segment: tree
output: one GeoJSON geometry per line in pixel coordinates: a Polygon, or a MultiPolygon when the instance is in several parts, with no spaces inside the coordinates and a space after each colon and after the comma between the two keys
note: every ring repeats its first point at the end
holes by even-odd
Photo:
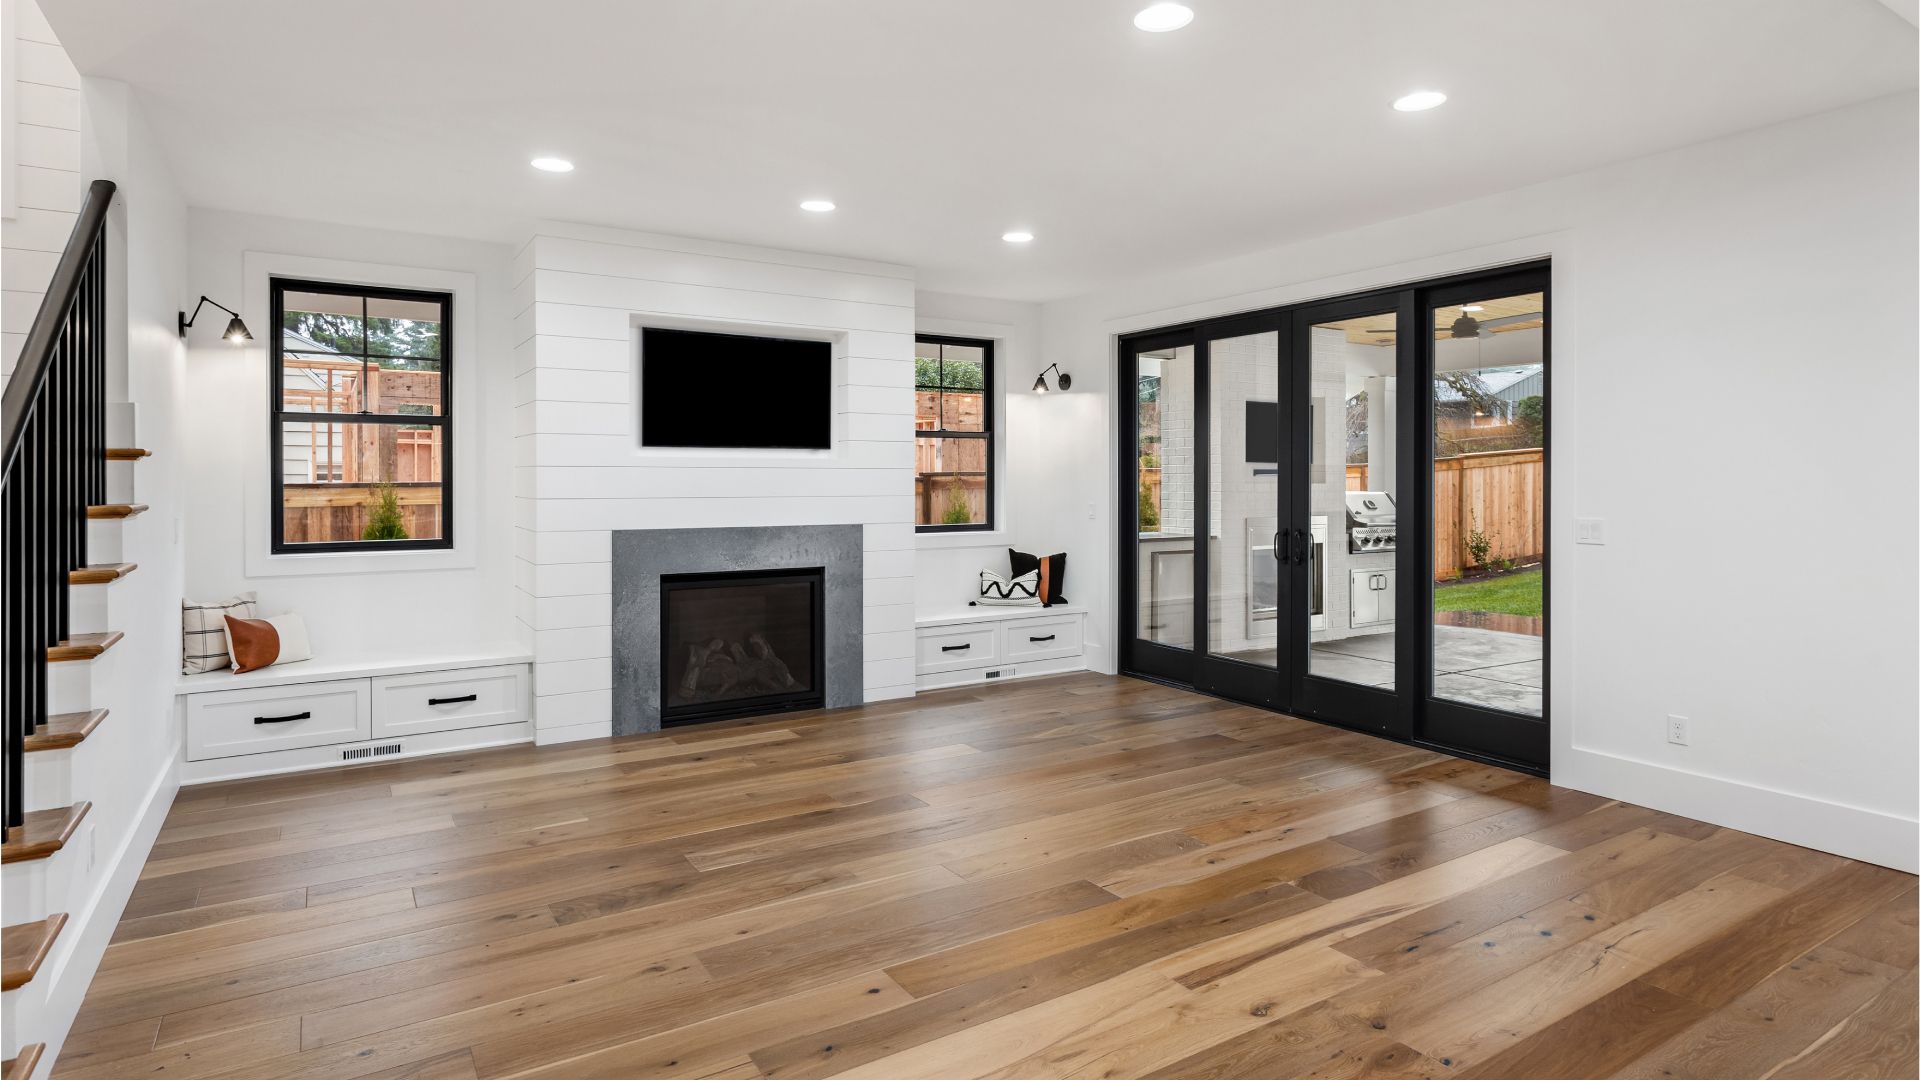
{"type": "Polygon", "coordinates": [[[1545,399],[1539,395],[1533,395],[1522,399],[1517,403],[1514,419],[1516,424],[1530,439],[1534,445],[1539,445],[1539,438],[1543,434],[1545,415],[1545,399]]]}
{"type": "Polygon", "coordinates": [[[984,366],[976,361],[954,361],[944,362],[937,358],[915,356],[915,381],[917,387],[983,391],[985,387],[984,366]]]}
{"type": "Polygon", "coordinates": [[[382,361],[381,366],[400,369],[435,370],[441,354],[441,326],[438,322],[372,317],[363,320],[360,316],[334,313],[289,310],[283,314],[283,329],[297,334],[330,351],[347,355],[359,355],[364,347],[368,354],[406,358],[382,361]]]}
{"type": "Polygon", "coordinates": [[[373,541],[404,540],[410,538],[404,526],[396,490],[390,482],[375,485],[370,496],[368,522],[361,535],[362,540],[373,541]]]}

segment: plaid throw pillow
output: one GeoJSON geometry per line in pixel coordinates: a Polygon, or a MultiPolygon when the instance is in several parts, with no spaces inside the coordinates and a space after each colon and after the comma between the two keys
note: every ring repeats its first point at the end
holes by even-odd
{"type": "Polygon", "coordinates": [[[232,664],[227,643],[225,619],[228,615],[249,619],[257,617],[256,594],[248,591],[220,601],[208,602],[182,601],[182,672],[190,674],[229,669],[232,664]]]}

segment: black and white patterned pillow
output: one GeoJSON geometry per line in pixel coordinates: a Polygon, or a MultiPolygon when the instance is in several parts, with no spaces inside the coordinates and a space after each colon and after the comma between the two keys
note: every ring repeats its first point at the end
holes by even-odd
{"type": "Polygon", "coordinates": [[[1009,578],[989,570],[982,570],[980,574],[977,604],[1005,606],[1037,606],[1041,604],[1039,589],[1039,574],[1037,570],[1009,578]]]}
{"type": "Polygon", "coordinates": [[[247,592],[219,601],[210,602],[182,601],[182,672],[192,674],[228,669],[231,662],[226,633],[225,616],[231,615],[237,618],[253,619],[258,617],[255,592],[247,592]]]}

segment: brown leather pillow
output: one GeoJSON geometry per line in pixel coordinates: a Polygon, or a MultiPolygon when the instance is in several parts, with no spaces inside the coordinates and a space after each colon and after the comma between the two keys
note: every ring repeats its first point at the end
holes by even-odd
{"type": "Polygon", "coordinates": [[[273,665],[278,658],[281,648],[280,636],[275,627],[268,620],[237,618],[228,614],[226,621],[232,661],[232,670],[237,673],[250,671],[273,665]]]}

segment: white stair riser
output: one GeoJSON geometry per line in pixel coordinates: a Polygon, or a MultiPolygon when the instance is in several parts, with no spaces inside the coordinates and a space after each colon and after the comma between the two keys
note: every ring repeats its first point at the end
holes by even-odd
{"type": "Polygon", "coordinates": [[[72,749],[34,752],[24,756],[24,764],[26,808],[30,811],[69,806],[79,800],[74,790],[76,751],[72,749]]]}
{"type": "Polygon", "coordinates": [[[51,713],[75,712],[97,707],[112,707],[107,700],[107,690],[112,687],[117,658],[113,649],[93,660],[56,663],[48,665],[48,679],[51,713]]]}
{"type": "Polygon", "coordinates": [[[120,582],[69,587],[71,633],[104,633],[130,624],[129,612],[131,601],[126,599],[120,582]]]}
{"type": "Polygon", "coordinates": [[[125,549],[124,532],[132,519],[110,519],[106,520],[89,520],[87,527],[87,558],[90,563],[116,563],[122,561],[125,549]]]}
{"type": "Polygon", "coordinates": [[[106,502],[111,503],[128,503],[135,502],[137,463],[128,461],[108,461],[106,468],[106,502]]]}
{"type": "MultiPolygon", "coordinates": [[[[82,879],[75,879],[71,866],[74,860],[66,857],[72,853],[64,850],[44,859],[8,864],[0,878],[0,907],[4,908],[6,921],[9,925],[40,920],[57,910],[64,910],[70,884],[82,879]]],[[[10,1007],[13,1003],[13,994],[9,993],[7,999],[10,1007]]]]}

